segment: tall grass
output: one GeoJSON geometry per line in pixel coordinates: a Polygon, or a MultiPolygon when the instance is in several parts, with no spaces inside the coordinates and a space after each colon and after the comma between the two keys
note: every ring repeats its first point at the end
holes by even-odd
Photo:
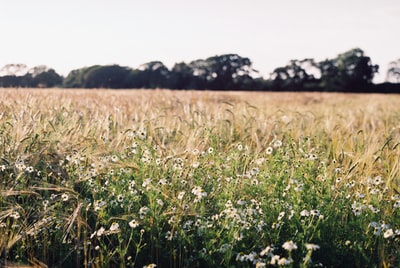
{"type": "Polygon", "coordinates": [[[208,92],[73,90],[4,90],[0,90],[0,242],[1,266],[29,264],[38,267],[225,267],[261,267],[278,266],[301,267],[400,267],[400,198],[399,187],[400,97],[396,95],[353,95],[306,93],[222,93],[208,92]]]}

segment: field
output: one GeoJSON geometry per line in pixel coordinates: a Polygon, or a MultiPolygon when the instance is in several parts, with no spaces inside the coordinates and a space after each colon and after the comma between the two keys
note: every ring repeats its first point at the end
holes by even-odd
{"type": "Polygon", "coordinates": [[[13,90],[0,89],[0,266],[11,267],[337,267],[400,267],[400,95],[362,95],[326,93],[262,93],[147,90],[13,90]]]}

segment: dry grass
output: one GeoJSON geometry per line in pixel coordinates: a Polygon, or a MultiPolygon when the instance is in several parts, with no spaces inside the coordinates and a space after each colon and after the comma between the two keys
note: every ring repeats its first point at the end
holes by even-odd
{"type": "MultiPolygon", "coordinates": [[[[150,263],[142,254],[154,262],[175,254],[169,265],[175,267],[186,266],[189,254],[195,267],[203,263],[225,266],[234,265],[234,259],[270,245],[292,240],[304,246],[313,238],[326,250],[345,255],[355,263],[385,265],[400,263],[392,248],[399,249],[397,233],[386,240],[372,234],[370,222],[385,231],[398,231],[398,213],[394,209],[400,183],[400,95],[372,94],[235,92],[140,90],[0,89],[0,173],[3,179],[0,183],[0,224],[8,231],[0,235],[0,255],[14,261],[28,246],[30,250],[18,259],[37,267],[42,267],[68,263],[97,267],[118,263],[129,265],[150,263]],[[231,200],[245,199],[247,209],[240,210],[244,219],[232,228],[225,208],[231,200]],[[300,213],[306,208],[318,210],[326,216],[306,225],[300,213]],[[200,222],[197,231],[182,229],[183,220],[200,222]],[[117,222],[124,231],[105,230],[105,235],[98,231],[117,222]],[[264,229],[246,233],[246,224],[255,225],[265,224],[264,229]],[[136,219],[143,232],[127,226],[132,219],[136,219]],[[331,228],[341,228],[348,237],[332,234],[331,228]],[[172,244],[167,238],[166,233],[182,235],[172,244]],[[269,214],[251,214],[256,204],[269,214]],[[229,228],[244,231],[243,243],[233,231],[229,228]],[[379,212],[367,212],[367,205],[380,208],[379,212]],[[358,217],[356,206],[362,207],[364,218],[358,217]],[[284,211],[286,223],[275,220],[284,211]],[[134,188],[127,191],[127,185],[132,181],[136,183],[134,188]],[[198,237],[203,227],[210,230],[203,236],[198,237]],[[107,209],[94,206],[105,201],[107,209]],[[206,246],[210,255],[199,254],[206,246]],[[159,251],[158,245],[166,247],[164,255],[159,251]],[[155,184],[164,177],[168,184],[155,184]],[[34,239],[49,239],[47,244],[34,239]],[[149,211],[146,217],[137,211],[149,211]],[[229,253],[220,255],[221,247],[229,253]],[[311,192],[301,193],[303,186],[311,192]],[[287,219],[291,212],[297,217],[287,219]],[[181,199],[178,192],[186,194],[181,199]],[[226,216],[226,223],[219,220],[226,216]]],[[[315,256],[329,266],[342,265],[326,253],[315,256]]],[[[302,258],[299,254],[293,258],[301,262],[302,258]]]]}

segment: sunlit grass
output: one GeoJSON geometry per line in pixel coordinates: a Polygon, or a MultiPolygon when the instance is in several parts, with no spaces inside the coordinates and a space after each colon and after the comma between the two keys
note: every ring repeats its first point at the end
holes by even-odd
{"type": "Polygon", "coordinates": [[[281,266],[306,267],[395,267],[400,265],[400,198],[399,187],[400,97],[396,95],[354,95],[306,93],[222,93],[208,92],[73,90],[3,90],[0,101],[0,237],[1,265],[29,264],[38,267],[152,267],[258,267],[281,266]]]}

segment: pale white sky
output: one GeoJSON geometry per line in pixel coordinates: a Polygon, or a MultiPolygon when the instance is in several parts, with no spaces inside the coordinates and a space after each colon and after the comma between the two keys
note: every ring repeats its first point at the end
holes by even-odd
{"type": "Polygon", "coordinates": [[[160,60],[169,67],[180,61],[189,62],[193,60],[228,53],[236,53],[252,60],[254,68],[259,70],[265,78],[277,67],[284,66],[291,59],[313,58],[319,61],[356,47],[363,49],[373,62],[380,65],[379,82],[384,79],[389,62],[400,58],[400,0],[252,0],[80,0],[0,0],[0,68],[9,63],[25,63],[30,67],[43,64],[55,69],[60,74],[67,75],[70,70],[96,64],[116,64],[136,68],[141,64],[154,60],[160,60]]]}

